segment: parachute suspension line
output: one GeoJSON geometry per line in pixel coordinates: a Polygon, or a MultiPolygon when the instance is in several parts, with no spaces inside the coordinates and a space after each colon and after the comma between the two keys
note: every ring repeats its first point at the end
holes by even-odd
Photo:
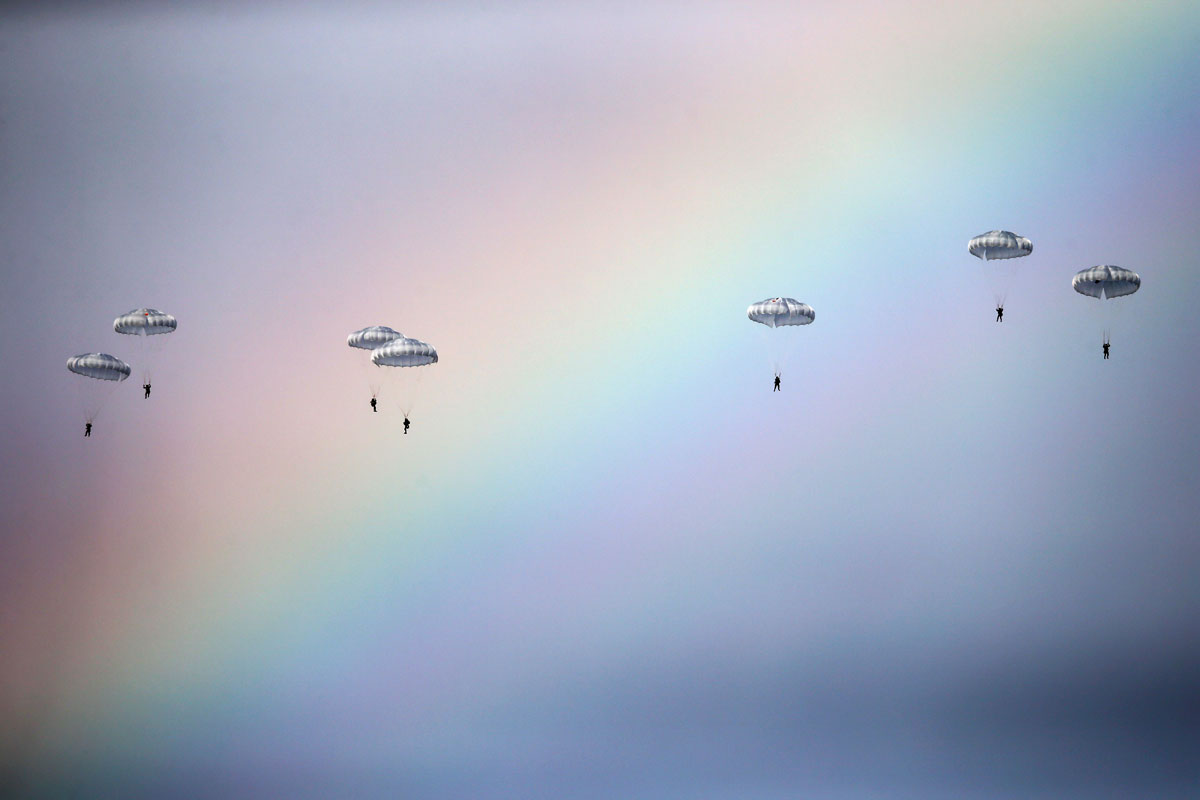
{"type": "Polygon", "coordinates": [[[406,367],[401,369],[401,374],[398,380],[401,384],[396,404],[406,418],[411,414],[416,404],[424,373],[423,369],[419,367],[406,367]]]}
{"type": "Polygon", "coordinates": [[[363,360],[365,365],[363,368],[367,371],[367,383],[373,399],[378,399],[383,387],[383,380],[386,376],[382,369],[374,364],[370,360],[369,355],[365,355],[363,360]]]}
{"type": "Polygon", "coordinates": [[[115,381],[99,380],[76,381],[76,389],[82,411],[86,422],[93,423],[117,385],[115,381]]]}
{"type": "Polygon", "coordinates": [[[75,390],[78,400],[80,408],[84,416],[86,423],[93,423],[98,413],[99,408],[96,399],[99,387],[94,388],[80,381],[75,381],[75,390]]]}
{"type": "Polygon", "coordinates": [[[763,325],[759,330],[759,335],[763,342],[768,364],[771,368],[773,375],[781,375],[787,361],[787,342],[783,340],[790,332],[774,325],[763,325]]]}
{"type": "Polygon", "coordinates": [[[1018,261],[1013,258],[991,262],[994,266],[990,267],[995,271],[994,282],[997,305],[1002,308],[1006,306],[1008,297],[1015,279],[1018,261]]]}
{"type": "Polygon", "coordinates": [[[142,385],[152,383],[152,363],[153,353],[152,349],[153,345],[151,336],[146,333],[145,329],[141,329],[134,335],[138,342],[138,351],[140,359],[140,372],[142,379],[142,385]]]}
{"type": "Polygon", "coordinates": [[[999,307],[1004,308],[1006,304],[1010,287],[1009,276],[1009,271],[1006,267],[1006,262],[1002,261],[996,264],[995,268],[999,274],[998,276],[996,293],[999,307]]]}
{"type": "Polygon", "coordinates": [[[1129,299],[1123,296],[1119,296],[1115,298],[1109,297],[1106,295],[1102,301],[1105,305],[1104,338],[1105,343],[1111,343],[1112,336],[1118,324],[1122,322],[1124,315],[1124,310],[1129,299]]]}
{"type": "Polygon", "coordinates": [[[759,329],[758,334],[762,342],[766,356],[767,363],[775,374],[779,374],[780,370],[780,360],[778,350],[778,343],[774,341],[774,336],[776,332],[773,326],[765,325],[759,329]]]}
{"type": "Polygon", "coordinates": [[[152,377],[150,359],[150,349],[151,347],[150,338],[144,330],[138,333],[140,352],[142,360],[141,370],[143,378],[143,384],[147,384],[152,382],[152,377]]]}
{"type": "Polygon", "coordinates": [[[783,354],[777,326],[773,317],[769,326],[764,332],[768,339],[768,351],[773,373],[775,375],[781,375],[782,371],[783,354]]]}
{"type": "Polygon", "coordinates": [[[1004,298],[997,287],[997,283],[993,278],[990,272],[992,268],[988,258],[988,248],[983,247],[979,256],[983,263],[984,278],[992,292],[994,303],[996,307],[1003,307],[1004,303],[1004,298]]]}
{"type": "Polygon", "coordinates": [[[167,337],[163,335],[150,335],[142,332],[139,338],[141,338],[143,365],[142,371],[143,377],[143,383],[151,383],[158,364],[167,337]]]}
{"type": "Polygon", "coordinates": [[[1111,340],[1111,333],[1113,308],[1105,290],[1102,286],[1098,296],[1098,300],[1101,305],[1102,323],[1102,340],[1104,344],[1109,344],[1111,340]]]}

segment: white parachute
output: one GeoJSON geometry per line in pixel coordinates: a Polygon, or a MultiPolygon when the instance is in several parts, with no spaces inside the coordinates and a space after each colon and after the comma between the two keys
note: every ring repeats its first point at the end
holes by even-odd
{"type": "Polygon", "coordinates": [[[1110,265],[1098,265],[1078,272],[1072,279],[1072,286],[1077,293],[1100,301],[1099,310],[1103,320],[1103,343],[1107,346],[1111,340],[1111,335],[1117,314],[1124,303],[1113,303],[1116,299],[1128,296],[1138,291],[1141,284],[1141,278],[1136,272],[1121,267],[1110,265]]]}
{"type": "Polygon", "coordinates": [[[421,368],[438,362],[438,354],[431,344],[412,338],[400,337],[379,346],[372,351],[371,362],[377,367],[385,369],[391,374],[396,375],[398,404],[405,417],[409,416],[415,403],[417,390],[425,370],[421,368]]]}
{"type": "Polygon", "coordinates": [[[404,338],[401,333],[387,326],[375,325],[355,331],[348,336],[347,343],[350,347],[368,350],[373,350],[381,345],[394,340],[404,338]]]}
{"type": "Polygon", "coordinates": [[[1032,244],[1029,239],[1005,230],[994,230],[971,238],[968,245],[968,252],[983,261],[986,277],[991,287],[997,308],[1003,308],[1016,271],[1016,259],[1029,255],[1032,251],[1032,244]]]}
{"type": "Polygon", "coordinates": [[[777,297],[751,304],[746,312],[749,319],[764,326],[764,331],[775,375],[780,377],[785,362],[794,343],[794,338],[791,333],[778,331],[777,329],[809,325],[815,320],[815,313],[811,306],[791,298],[777,297]]]}
{"type": "Polygon", "coordinates": [[[151,308],[137,308],[116,318],[113,324],[114,331],[119,334],[134,336],[139,339],[143,379],[144,385],[152,383],[154,369],[157,363],[159,354],[166,339],[165,335],[174,332],[177,327],[177,319],[170,314],[151,308]]]}
{"type": "Polygon", "coordinates": [[[437,363],[438,357],[436,350],[429,344],[418,340],[405,337],[401,337],[377,348],[372,352],[371,360],[376,366],[399,367],[417,367],[437,363]]]}
{"type": "Polygon", "coordinates": [[[811,324],[815,319],[815,313],[811,307],[806,304],[790,298],[777,297],[755,303],[748,308],[747,314],[749,319],[772,328],[784,326],[795,326],[811,324]]]}
{"type": "Polygon", "coordinates": [[[1110,265],[1099,265],[1079,272],[1071,279],[1075,292],[1101,300],[1112,299],[1133,294],[1140,288],[1141,278],[1137,273],[1127,269],[1110,265]]]}
{"type": "MultiPolygon", "coordinates": [[[[401,333],[387,326],[379,325],[374,325],[352,332],[347,338],[348,347],[371,351],[382,345],[395,340],[404,338],[401,333]]],[[[382,388],[382,374],[364,357],[362,362],[363,368],[366,372],[369,387],[371,391],[372,399],[377,399],[382,388]]]]}
{"type": "Polygon", "coordinates": [[[82,378],[76,382],[86,422],[92,423],[115,387],[130,376],[131,368],[129,364],[120,359],[105,353],[87,353],[74,356],[67,360],[67,369],[82,378]]]}

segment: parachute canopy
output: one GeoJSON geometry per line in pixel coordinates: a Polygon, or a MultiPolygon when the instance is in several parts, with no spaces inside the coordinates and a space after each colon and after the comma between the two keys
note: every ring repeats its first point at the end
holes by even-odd
{"type": "Polygon", "coordinates": [[[1132,294],[1140,288],[1141,278],[1137,273],[1121,267],[1109,265],[1099,265],[1079,272],[1073,277],[1072,284],[1075,291],[1081,294],[1103,300],[1132,294]]]}
{"type": "Polygon", "coordinates": [[[985,261],[991,260],[1016,258],[1029,255],[1032,251],[1032,244],[1029,239],[1008,231],[994,230],[974,237],[969,242],[968,249],[971,254],[985,261]]]}
{"type": "Polygon", "coordinates": [[[748,308],[747,315],[751,320],[773,328],[784,326],[806,325],[812,323],[815,318],[815,312],[810,306],[791,298],[776,297],[753,304],[748,308]]]}
{"type": "Polygon", "coordinates": [[[151,308],[138,308],[116,318],[113,327],[116,333],[145,336],[170,333],[177,328],[177,319],[171,315],[151,308]]]}
{"type": "Polygon", "coordinates": [[[124,380],[131,375],[131,366],[120,359],[106,353],[89,353],[74,356],[68,359],[67,367],[71,372],[93,379],[118,382],[124,380]]]}
{"type": "Polygon", "coordinates": [[[387,326],[376,325],[361,329],[350,334],[347,339],[347,344],[351,347],[372,350],[382,345],[392,341],[404,338],[402,334],[387,326]]]}
{"type": "Polygon", "coordinates": [[[378,366],[413,367],[431,364],[438,362],[438,354],[432,346],[422,341],[401,336],[374,349],[371,356],[371,361],[378,366]]]}

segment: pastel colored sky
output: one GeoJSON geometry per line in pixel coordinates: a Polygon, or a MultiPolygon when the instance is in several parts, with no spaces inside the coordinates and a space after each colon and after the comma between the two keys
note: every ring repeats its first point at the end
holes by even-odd
{"type": "Polygon", "coordinates": [[[1180,797],[1200,791],[1199,419],[1194,235],[1200,212],[1200,5],[1190,3],[428,3],[9,6],[0,29],[0,403],[0,768],[20,793],[37,797],[1002,798],[1180,797]],[[371,414],[362,353],[344,345],[350,331],[384,323],[438,347],[405,437],[393,397],[371,414]],[[1144,286],[1121,304],[1110,361],[1100,359],[1100,314],[1069,286],[1075,271],[1107,262],[1139,271],[1144,286]],[[744,309],[777,294],[812,304],[817,322],[794,333],[781,393],[772,393],[767,347],[744,309]],[[1030,237],[1000,326],[968,238],[995,227],[1030,237]],[[85,441],[67,356],[104,350],[133,363],[85,441]],[[179,318],[155,365],[153,397],[141,399],[139,349],[111,330],[113,317],[145,305],[179,318]]]}

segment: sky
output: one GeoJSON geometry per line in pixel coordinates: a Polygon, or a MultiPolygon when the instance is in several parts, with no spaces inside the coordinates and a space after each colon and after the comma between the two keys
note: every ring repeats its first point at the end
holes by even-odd
{"type": "Polygon", "coordinates": [[[1200,793],[1200,430],[1194,237],[1200,210],[1200,7],[1193,3],[996,2],[594,3],[27,4],[0,10],[0,404],[0,779],[16,797],[786,798],[1176,798],[1200,793]],[[435,345],[441,359],[423,374],[408,436],[388,388],[371,414],[365,354],[344,344],[350,331],[379,323],[435,345]],[[790,332],[781,392],[773,393],[768,341],[745,316],[749,303],[782,294],[812,305],[817,321],[790,332]],[[1102,360],[1099,304],[1070,290],[1073,273],[1111,263],[1139,272],[1141,291],[1120,301],[1110,360],[1102,360]],[[133,364],[84,439],[69,355],[107,351],[133,364]],[[969,237],[995,228],[1029,236],[1000,324],[969,237]],[[111,322],[141,305],[173,313],[180,323],[154,360],[152,398],[139,391],[146,358],[111,322]]]}

